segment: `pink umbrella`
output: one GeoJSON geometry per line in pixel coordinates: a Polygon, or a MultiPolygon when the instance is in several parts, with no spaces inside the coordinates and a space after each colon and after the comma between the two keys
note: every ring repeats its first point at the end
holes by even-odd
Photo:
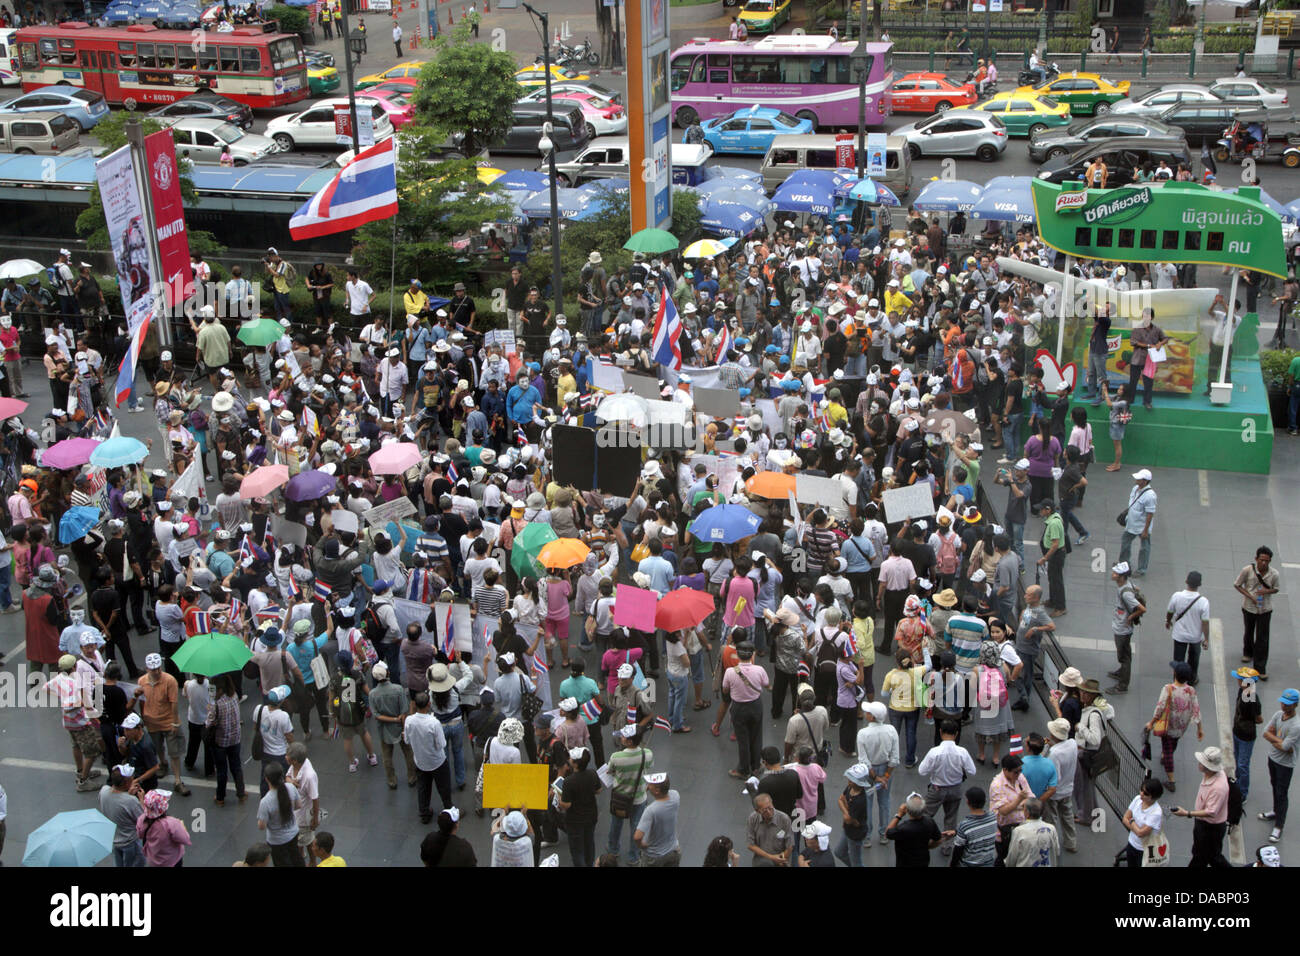
{"type": "Polygon", "coordinates": [[[59,469],[71,469],[88,463],[92,452],[99,445],[98,441],[85,438],[69,438],[50,446],[41,457],[40,464],[44,467],[59,469]]]}
{"type": "Polygon", "coordinates": [[[372,472],[376,474],[399,474],[420,463],[422,458],[422,453],[419,447],[413,443],[391,442],[369,456],[369,462],[372,472]]]}
{"type": "Polygon", "coordinates": [[[0,422],[21,415],[29,407],[29,403],[17,399],[0,397],[0,422]]]}
{"type": "Polygon", "coordinates": [[[256,498],[265,496],[289,481],[288,465],[267,465],[258,468],[243,479],[240,488],[240,495],[244,498],[256,498]]]}

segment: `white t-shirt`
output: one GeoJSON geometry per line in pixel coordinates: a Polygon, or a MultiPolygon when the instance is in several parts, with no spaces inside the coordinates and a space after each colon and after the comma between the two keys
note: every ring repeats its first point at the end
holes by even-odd
{"type": "MultiPolygon", "coordinates": [[[[1140,796],[1134,798],[1128,808],[1132,815],[1134,826],[1151,826],[1155,832],[1161,830],[1162,826],[1163,811],[1158,801],[1154,801],[1149,808],[1143,808],[1140,796]]],[[[1143,840],[1130,830],[1128,838],[1128,844],[1136,849],[1142,849],[1143,840]]]]}
{"type": "Polygon", "coordinates": [[[188,702],[187,709],[187,721],[191,724],[203,725],[206,721],[210,698],[210,688],[206,681],[201,683],[194,679],[189,679],[184,686],[184,693],[188,702]]]}
{"type": "Polygon", "coordinates": [[[355,282],[349,281],[344,284],[349,304],[349,310],[352,315],[364,315],[370,312],[369,300],[373,293],[373,289],[363,280],[359,279],[355,282]]]}
{"type": "Polygon", "coordinates": [[[482,558],[471,558],[465,561],[463,565],[464,572],[472,581],[471,593],[475,590],[484,586],[483,576],[490,569],[495,569],[500,575],[501,571],[500,563],[491,556],[482,558]]]}
{"type": "Polygon", "coordinates": [[[1171,627],[1171,636],[1175,642],[1189,643],[1199,643],[1203,638],[1202,624],[1209,619],[1209,599],[1198,592],[1186,590],[1180,590],[1171,597],[1167,610],[1175,619],[1171,627]]]}
{"type": "Polygon", "coordinates": [[[684,677],[690,673],[689,663],[682,665],[680,658],[686,653],[684,645],[681,641],[665,641],[666,670],[669,675],[676,677],[684,677]]]}
{"type": "Polygon", "coordinates": [[[297,772],[295,784],[301,797],[301,805],[295,808],[295,818],[300,828],[310,828],[312,820],[312,802],[319,798],[319,777],[308,758],[297,772]]]}
{"type": "Polygon", "coordinates": [[[287,743],[285,735],[292,732],[292,722],[289,714],[281,710],[273,710],[268,707],[261,707],[259,714],[259,724],[263,739],[263,746],[265,754],[271,756],[283,756],[287,751],[287,743]]]}

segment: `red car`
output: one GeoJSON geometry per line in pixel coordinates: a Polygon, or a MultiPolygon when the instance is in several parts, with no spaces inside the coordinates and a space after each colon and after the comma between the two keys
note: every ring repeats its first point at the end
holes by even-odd
{"type": "Polygon", "coordinates": [[[943,112],[953,107],[973,104],[979,99],[973,84],[958,85],[943,74],[918,72],[904,75],[893,83],[889,92],[893,113],[920,113],[927,114],[943,112]]]}

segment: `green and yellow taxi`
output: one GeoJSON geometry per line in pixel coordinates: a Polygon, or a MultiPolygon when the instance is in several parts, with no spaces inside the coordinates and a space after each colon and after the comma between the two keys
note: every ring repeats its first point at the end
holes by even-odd
{"type": "Polygon", "coordinates": [[[979,111],[996,115],[1003,123],[1008,135],[1032,137],[1048,129],[1067,125],[1070,121],[1070,107],[1063,103],[1057,103],[1053,98],[1018,90],[1011,92],[998,94],[975,105],[949,110],[947,115],[954,116],[965,110],[979,111]]]}
{"type": "Polygon", "coordinates": [[[1051,81],[1038,87],[1026,86],[1018,88],[1014,94],[1030,94],[1049,97],[1053,100],[1068,105],[1073,115],[1098,115],[1109,112],[1113,103],[1129,96],[1130,84],[1127,80],[1116,82],[1094,73],[1072,72],[1061,74],[1051,81]]]}
{"type": "Polygon", "coordinates": [[[778,27],[790,19],[792,0],[748,0],[739,14],[739,19],[745,26],[748,34],[767,34],[774,33],[778,27]]]}
{"type": "Polygon", "coordinates": [[[322,51],[312,50],[306,50],[309,87],[310,95],[316,97],[327,95],[337,89],[340,85],[340,75],[334,64],[334,59],[332,55],[322,51]]]}

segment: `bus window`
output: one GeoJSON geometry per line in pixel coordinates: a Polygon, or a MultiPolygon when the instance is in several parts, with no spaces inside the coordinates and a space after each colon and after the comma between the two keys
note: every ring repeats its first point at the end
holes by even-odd
{"type": "Polygon", "coordinates": [[[239,52],[239,48],[235,47],[223,45],[219,47],[219,54],[220,68],[221,72],[239,72],[240,68],[239,52]]]}
{"type": "Polygon", "coordinates": [[[302,64],[304,59],[299,46],[294,38],[277,41],[269,46],[269,52],[273,69],[277,70],[302,64]]]}
{"type": "Polygon", "coordinates": [[[730,83],[730,66],[731,56],[725,55],[708,54],[709,84],[725,84],[730,83]]]}
{"type": "MultiPolygon", "coordinates": [[[[828,84],[849,84],[854,82],[852,74],[852,65],[848,56],[831,56],[826,59],[826,68],[823,81],[828,84]]],[[[870,64],[868,64],[868,76],[870,76],[870,64]]]]}
{"type": "Polygon", "coordinates": [[[250,73],[255,74],[261,72],[262,63],[259,49],[251,47],[240,48],[241,60],[241,71],[245,73],[250,73]]]}
{"type": "Polygon", "coordinates": [[[75,41],[70,39],[61,39],[58,41],[59,51],[59,62],[63,65],[75,65],[77,60],[76,52],[75,41]]]}
{"type": "Polygon", "coordinates": [[[127,69],[133,69],[136,65],[135,42],[118,42],[118,49],[119,57],[122,68],[127,69]]]}
{"type": "Polygon", "coordinates": [[[175,47],[170,44],[158,44],[156,50],[156,61],[158,68],[165,69],[174,69],[176,66],[176,54],[175,47]]]}
{"type": "Polygon", "coordinates": [[[805,156],[805,168],[816,169],[834,169],[838,167],[837,157],[835,149],[808,149],[805,156]]]}
{"type": "Polygon", "coordinates": [[[19,47],[22,66],[25,69],[36,69],[40,67],[40,60],[37,54],[37,48],[36,44],[30,43],[21,43],[19,47]]]}
{"type": "Polygon", "coordinates": [[[178,47],[178,54],[177,65],[178,69],[192,71],[197,69],[197,54],[195,50],[190,47],[182,45],[178,47]]]}
{"type": "Polygon", "coordinates": [[[137,64],[139,68],[144,69],[154,68],[156,66],[155,45],[152,43],[139,43],[137,46],[137,64]]]}
{"type": "Polygon", "coordinates": [[[811,80],[811,61],[809,57],[803,56],[790,56],[785,58],[782,64],[783,72],[782,81],[788,84],[808,84],[811,80]]]}
{"type": "Polygon", "coordinates": [[[671,73],[671,91],[677,91],[683,88],[687,82],[700,82],[704,81],[705,57],[678,56],[673,62],[671,73]]]}
{"type": "Polygon", "coordinates": [[[736,82],[772,84],[781,82],[780,58],[774,56],[756,55],[736,55],[733,62],[733,74],[736,82]]]}
{"type": "Polygon", "coordinates": [[[53,38],[41,38],[40,43],[41,61],[46,64],[57,64],[60,62],[56,43],[53,38]]]}
{"type": "Polygon", "coordinates": [[[198,67],[201,72],[216,72],[218,67],[218,58],[215,48],[209,48],[205,47],[198,52],[198,67]]]}
{"type": "Polygon", "coordinates": [[[772,151],[771,157],[769,165],[776,166],[796,166],[798,163],[798,151],[791,149],[778,149],[772,151]]]}

